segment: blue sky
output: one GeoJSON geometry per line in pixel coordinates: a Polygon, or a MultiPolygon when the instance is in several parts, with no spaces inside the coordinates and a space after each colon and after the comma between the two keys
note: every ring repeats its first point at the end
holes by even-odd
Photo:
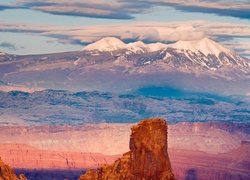
{"type": "Polygon", "coordinates": [[[250,58],[250,0],[244,0],[233,1],[229,0],[220,1],[208,0],[188,0],[184,1],[164,0],[96,0],[89,1],[74,0],[1,0],[0,5],[0,52],[16,54],[39,54],[69,51],[76,51],[80,50],[86,45],[103,37],[110,36],[118,37],[126,42],[141,40],[145,42],[158,42],[168,43],[180,40],[197,40],[203,37],[208,37],[246,57],[250,58]]]}

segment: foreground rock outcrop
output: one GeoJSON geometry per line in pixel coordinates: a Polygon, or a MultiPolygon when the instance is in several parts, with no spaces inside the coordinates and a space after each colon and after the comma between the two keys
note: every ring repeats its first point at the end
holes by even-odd
{"type": "Polygon", "coordinates": [[[27,179],[22,173],[18,179],[15,173],[9,166],[4,164],[4,163],[1,159],[0,157],[0,180],[27,180],[27,179]]]}
{"type": "Polygon", "coordinates": [[[87,171],[86,174],[82,175],[78,180],[99,180],[104,179],[115,180],[120,179],[139,180],[143,179],[148,180],[175,180],[174,174],[173,174],[167,150],[168,147],[167,142],[167,135],[168,133],[167,128],[167,124],[165,120],[161,119],[152,118],[152,119],[143,120],[137,125],[131,128],[130,142],[129,147],[130,147],[130,151],[126,153],[122,157],[117,160],[111,165],[104,165],[98,168],[96,172],[92,169],[87,171]]]}

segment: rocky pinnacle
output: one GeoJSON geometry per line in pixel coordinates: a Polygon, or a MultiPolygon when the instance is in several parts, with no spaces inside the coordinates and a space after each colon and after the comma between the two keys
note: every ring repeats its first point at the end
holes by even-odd
{"type": "Polygon", "coordinates": [[[27,180],[27,179],[22,173],[19,178],[17,177],[15,173],[8,165],[4,164],[4,163],[1,159],[0,157],[0,180],[27,180]]]}
{"type": "Polygon", "coordinates": [[[111,180],[119,179],[134,180],[175,180],[174,174],[173,174],[167,150],[168,146],[167,135],[168,133],[167,124],[165,120],[157,118],[152,118],[143,120],[136,125],[131,128],[130,143],[129,145],[130,151],[126,153],[120,158],[110,165],[103,165],[95,171],[92,169],[88,170],[85,174],[81,176],[78,180],[102,180],[106,179],[111,180]]]}

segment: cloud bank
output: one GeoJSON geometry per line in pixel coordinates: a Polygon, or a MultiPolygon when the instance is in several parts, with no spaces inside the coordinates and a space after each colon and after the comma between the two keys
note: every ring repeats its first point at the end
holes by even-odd
{"type": "MultiPolygon", "coordinates": [[[[186,12],[198,12],[203,13],[216,14],[222,16],[229,16],[244,19],[250,19],[250,5],[249,1],[226,1],[220,0],[216,1],[212,0],[185,0],[180,1],[172,0],[145,0],[145,3],[150,3],[156,5],[156,4],[166,6],[172,7],[178,10],[186,12]]],[[[140,1],[142,0],[138,0],[136,1],[140,1]]]]}
{"type": "Polygon", "coordinates": [[[19,23],[14,23],[0,22],[0,32],[16,32],[56,38],[58,43],[67,44],[79,44],[83,46],[108,36],[116,37],[121,39],[125,42],[131,42],[140,40],[147,43],[160,42],[166,43],[173,42],[180,40],[197,40],[207,36],[218,42],[226,45],[228,44],[230,48],[235,49],[245,55],[250,55],[248,42],[241,43],[238,39],[250,39],[250,25],[242,24],[216,23],[204,21],[187,21],[183,22],[142,22],[121,24],[103,25],[87,26],[77,27],[63,26],[43,25],[39,25],[19,23]],[[235,45],[227,43],[234,41],[235,45]]]}
{"type": "Polygon", "coordinates": [[[89,1],[73,0],[70,1],[66,0],[28,0],[19,0],[18,2],[19,6],[52,14],[58,15],[77,16],[95,18],[118,19],[132,19],[134,18],[133,14],[143,13],[148,11],[152,5],[147,3],[143,3],[139,1],[131,3],[132,2],[124,2],[108,0],[89,1]]]}
{"type": "MultiPolygon", "coordinates": [[[[250,5],[249,1],[225,1],[221,0],[217,1],[211,0],[185,0],[180,1],[172,0],[101,0],[93,1],[71,0],[72,1],[64,0],[17,0],[17,5],[20,8],[27,8],[40,11],[47,13],[59,15],[76,16],[96,18],[117,19],[133,19],[135,16],[135,14],[140,14],[149,12],[156,11],[155,6],[162,6],[171,7],[177,10],[187,12],[198,12],[203,13],[216,14],[222,16],[229,16],[242,19],[246,19],[250,20],[250,5]]],[[[9,7],[0,5],[0,10],[9,7]]]]}
{"type": "Polygon", "coordinates": [[[6,48],[7,49],[16,51],[20,49],[23,49],[25,47],[21,46],[20,46],[10,42],[2,42],[1,44],[0,42],[0,47],[6,48]]]}
{"type": "Polygon", "coordinates": [[[16,5],[2,4],[0,2],[0,11],[6,10],[9,9],[17,9],[22,7],[16,5]]]}

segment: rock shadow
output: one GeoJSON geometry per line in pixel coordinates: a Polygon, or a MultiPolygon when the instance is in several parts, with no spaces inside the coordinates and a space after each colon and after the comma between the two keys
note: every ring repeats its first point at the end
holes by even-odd
{"type": "Polygon", "coordinates": [[[186,171],[186,175],[185,180],[198,180],[197,173],[198,172],[194,169],[190,169],[186,171]]]}

